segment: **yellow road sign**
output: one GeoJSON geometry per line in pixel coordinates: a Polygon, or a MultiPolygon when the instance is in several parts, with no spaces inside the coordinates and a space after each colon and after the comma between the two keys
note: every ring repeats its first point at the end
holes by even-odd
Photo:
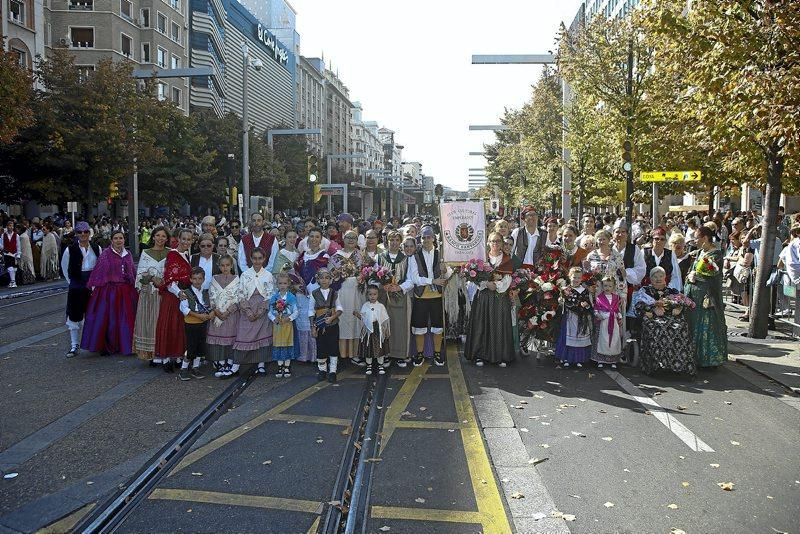
{"type": "Polygon", "coordinates": [[[701,181],[702,175],[701,171],[662,171],[658,172],[640,172],[640,180],[646,182],[658,182],[671,181],[684,182],[701,181]]]}

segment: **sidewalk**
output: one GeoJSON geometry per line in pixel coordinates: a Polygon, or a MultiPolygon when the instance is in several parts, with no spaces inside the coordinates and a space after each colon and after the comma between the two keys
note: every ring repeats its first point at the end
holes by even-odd
{"type": "Polygon", "coordinates": [[[800,343],[790,340],[771,331],[767,339],[755,339],[747,337],[747,324],[738,320],[734,313],[730,312],[726,314],[728,328],[729,352],[730,360],[738,362],[795,392],[800,395],[800,343]]]}
{"type": "Polygon", "coordinates": [[[0,300],[4,300],[13,299],[54,290],[67,288],[66,280],[62,279],[45,282],[37,282],[31,285],[19,286],[15,288],[9,288],[8,286],[0,287],[0,300]]]}

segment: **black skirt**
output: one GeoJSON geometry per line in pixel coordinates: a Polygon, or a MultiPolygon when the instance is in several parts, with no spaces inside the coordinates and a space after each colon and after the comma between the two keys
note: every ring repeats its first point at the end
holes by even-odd
{"type": "Polygon", "coordinates": [[[471,361],[479,359],[489,363],[511,362],[517,357],[513,341],[511,303],[507,294],[486,289],[477,292],[473,300],[464,354],[466,359],[471,361]]]}
{"type": "Polygon", "coordinates": [[[317,359],[325,359],[329,357],[339,357],[339,328],[338,323],[324,328],[317,328],[316,346],[317,348],[317,359]]]}

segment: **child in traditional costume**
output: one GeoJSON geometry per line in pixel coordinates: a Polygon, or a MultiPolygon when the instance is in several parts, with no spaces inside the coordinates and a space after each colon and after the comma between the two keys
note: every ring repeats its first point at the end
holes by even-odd
{"type": "Polygon", "coordinates": [[[235,266],[233,258],[226,254],[219,259],[220,274],[214,276],[209,289],[209,298],[215,317],[208,325],[207,341],[209,357],[215,362],[216,370],[214,377],[225,379],[238,374],[240,365],[234,362],[232,348],[237,335],[239,318],[239,277],[233,273],[235,266]]]}
{"type": "Polygon", "coordinates": [[[290,362],[297,358],[297,348],[294,322],[298,315],[298,309],[297,300],[290,290],[290,278],[288,273],[283,272],[275,275],[277,290],[270,299],[268,317],[273,324],[273,359],[277,361],[278,367],[275,378],[286,378],[291,377],[290,362]]]}
{"type": "Polygon", "coordinates": [[[186,355],[183,360],[178,376],[181,381],[187,381],[193,379],[203,379],[204,375],[199,372],[202,358],[207,355],[206,335],[208,322],[215,317],[210,304],[208,290],[202,290],[205,280],[205,271],[200,267],[193,267],[191,274],[191,287],[183,291],[183,297],[180,301],[179,308],[184,318],[186,346],[186,355]]]}
{"type": "Polygon", "coordinates": [[[359,357],[366,361],[366,375],[373,375],[373,364],[377,359],[377,374],[385,374],[384,359],[390,350],[389,340],[390,334],[390,320],[385,306],[378,301],[379,290],[377,286],[370,285],[367,289],[367,301],[362,306],[360,311],[353,311],[354,315],[361,320],[362,326],[359,348],[359,357]]]}
{"type": "Polygon", "coordinates": [[[252,264],[240,277],[239,305],[240,315],[236,339],[233,346],[235,361],[240,364],[258,364],[257,373],[261,375],[266,375],[266,363],[270,356],[270,350],[273,340],[272,323],[264,319],[268,309],[269,300],[273,292],[274,284],[272,275],[265,267],[266,255],[264,251],[257,247],[252,250],[250,257],[252,264]]]}
{"type": "Polygon", "coordinates": [[[303,362],[312,362],[316,361],[316,342],[311,335],[311,322],[309,318],[309,312],[313,312],[313,301],[302,279],[297,275],[293,273],[289,273],[293,293],[297,301],[298,311],[298,315],[294,322],[294,328],[299,345],[297,349],[297,360],[303,362]]]}
{"type": "Polygon", "coordinates": [[[316,340],[318,372],[318,381],[327,378],[330,383],[336,382],[336,376],[339,354],[339,332],[338,319],[343,312],[343,308],[339,300],[336,290],[330,288],[333,278],[331,272],[326,268],[321,268],[317,271],[316,278],[319,287],[310,294],[314,306],[308,311],[312,322],[311,333],[316,340]]]}
{"type": "Polygon", "coordinates": [[[596,297],[594,309],[595,323],[594,341],[591,359],[597,363],[599,368],[603,368],[604,364],[611,364],[612,369],[616,369],[616,365],[619,361],[623,348],[623,331],[622,298],[615,292],[616,281],[613,277],[609,276],[602,279],[602,293],[596,297]]]}
{"type": "Polygon", "coordinates": [[[564,312],[559,336],[555,351],[556,359],[561,361],[566,369],[573,363],[580,369],[583,364],[588,362],[591,356],[591,327],[593,308],[590,291],[582,284],[583,274],[581,267],[572,267],[569,271],[570,286],[564,289],[563,293],[564,305],[564,312]]]}

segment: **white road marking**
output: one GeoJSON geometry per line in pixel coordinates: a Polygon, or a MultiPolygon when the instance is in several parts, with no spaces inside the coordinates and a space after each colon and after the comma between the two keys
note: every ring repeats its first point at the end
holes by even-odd
{"type": "Polygon", "coordinates": [[[649,397],[620,373],[607,369],[603,370],[614,380],[634,399],[650,411],[652,415],[668,428],[672,432],[695,452],[716,452],[712,448],[685,426],[677,420],[655,401],[649,397]]]}

